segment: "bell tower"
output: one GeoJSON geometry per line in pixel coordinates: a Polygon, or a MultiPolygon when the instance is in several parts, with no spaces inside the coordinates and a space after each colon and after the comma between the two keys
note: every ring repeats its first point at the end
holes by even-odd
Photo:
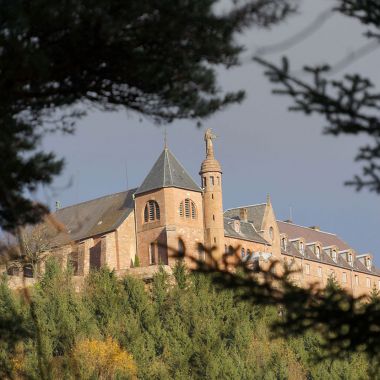
{"type": "Polygon", "coordinates": [[[213,140],[216,138],[211,129],[207,129],[204,138],[206,145],[206,157],[201,166],[200,174],[202,182],[203,194],[204,224],[205,235],[204,240],[206,248],[211,248],[216,247],[213,251],[213,258],[220,259],[224,251],[224,222],[222,196],[222,171],[219,162],[215,159],[214,154],[213,140]]]}

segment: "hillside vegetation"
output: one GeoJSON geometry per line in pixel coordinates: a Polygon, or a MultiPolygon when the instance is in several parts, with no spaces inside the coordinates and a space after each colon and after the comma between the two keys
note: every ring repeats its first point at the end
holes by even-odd
{"type": "Polygon", "coordinates": [[[4,279],[0,286],[0,378],[19,379],[135,379],[356,379],[367,379],[371,365],[363,354],[348,354],[346,360],[315,360],[322,354],[320,346],[321,338],[315,333],[308,333],[300,337],[287,339],[272,337],[270,324],[281,316],[278,308],[260,306],[240,301],[238,291],[216,289],[206,275],[188,274],[182,264],[178,263],[174,271],[176,280],[171,279],[161,270],[148,289],[141,280],[129,277],[119,280],[107,269],[91,273],[87,278],[84,289],[79,293],[75,292],[70,271],[63,272],[55,261],[49,261],[44,278],[29,292],[14,293],[8,288],[4,279]]]}

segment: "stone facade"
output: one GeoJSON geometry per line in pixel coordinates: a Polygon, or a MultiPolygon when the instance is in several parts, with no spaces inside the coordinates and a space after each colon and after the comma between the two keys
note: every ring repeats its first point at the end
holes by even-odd
{"type": "MultiPolygon", "coordinates": [[[[373,258],[371,254],[359,255],[336,235],[321,231],[315,227],[308,228],[277,220],[270,198],[264,203],[223,211],[222,169],[215,157],[213,142],[215,137],[209,129],[205,134],[206,156],[200,167],[200,188],[192,179],[166,146],[140,188],[104,197],[57,211],[54,215],[66,228],[66,235],[60,234],[54,241],[52,253],[59,258],[63,266],[72,264],[75,275],[82,278],[92,270],[106,265],[120,275],[127,273],[141,273],[142,277],[155,272],[158,263],[172,268],[178,255],[183,255],[189,267],[194,267],[194,260],[206,260],[206,255],[202,247],[212,250],[214,257],[218,259],[226,252],[236,252],[235,262],[239,257],[245,261],[249,260],[263,267],[268,267],[273,260],[297,270],[292,279],[302,287],[314,283],[324,286],[329,278],[333,276],[341,286],[356,295],[366,294],[374,287],[380,288],[380,271],[373,266],[373,258]],[[137,260],[141,269],[136,270],[137,260]]],[[[14,277],[10,283],[24,283],[14,277]]]]}

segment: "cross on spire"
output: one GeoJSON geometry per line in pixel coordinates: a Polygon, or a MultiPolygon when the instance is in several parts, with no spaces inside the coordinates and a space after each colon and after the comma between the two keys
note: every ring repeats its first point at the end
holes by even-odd
{"type": "Polygon", "coordinates": [[[168,148],[167,141],[167,130],[165,127],[164,132],[164,149],[167,149],[168,148]]]}

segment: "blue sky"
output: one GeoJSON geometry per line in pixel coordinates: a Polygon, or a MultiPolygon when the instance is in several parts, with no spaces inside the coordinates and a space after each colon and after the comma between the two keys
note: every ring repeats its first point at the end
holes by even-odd
{"type": "MultiPolygon", "coordinates": [[[[335,3],[330,0],[306,0],[301,3],[300,13],[269,32],[253,29],[240,39],[248,47],[243,57],[244,64],[236,69],[219,72],[221,87],[226,90],[245,89],[248,96],[243,104],[230,107],[205,121],[199,130],[192,121],[175,122],[167,126],[169,148],[197,181],[200,165],[204,155],[204,128],[212,127],[218,136],[215,145],[216,155],[222,165],[224,208],[264,202],[269,192],[278,219],[287,219],[291,208],[294,222],[305,226],[318,225],[323,230],[337,233],[360,253],[371,252],[375,254],[375,262],[380,265],[380,196],[366,192],[358,193],[342,184],[361,169],[354,161],[357,149],[365,140],[355,137],[334,137],[322,135],[324,120],[319,117],[310,117],[286,111],[291,99],[271,95],[271,86],[263,75],[263,69],[247,59],[258,48],[279,42],[309,25],[321,11],[335,3]]],[[[91,112],[79,122],[74,136],[51,135],[42,142],[45,149],[54,151],[66,160],[65,170],[52,187],[41,190],[36,196],[53,207],[57,199],[65,206],[126,189],[140,184],[163,149],[164,129],[132,112],[121,111],[113,113],[91,112]]],[[[298,71],[304,64],[333,63],[367,42],[361,35],[364,30],[354,21],[335,15],[328,20],[318,32],[293,48],[264,57],[278,62],[281,55],[287,54],[298,71]]],[[[380,52],[376,51],[347,67],[346,72],[359,71],[366,74],[380,86],[379,70],[380,52]]]]}

